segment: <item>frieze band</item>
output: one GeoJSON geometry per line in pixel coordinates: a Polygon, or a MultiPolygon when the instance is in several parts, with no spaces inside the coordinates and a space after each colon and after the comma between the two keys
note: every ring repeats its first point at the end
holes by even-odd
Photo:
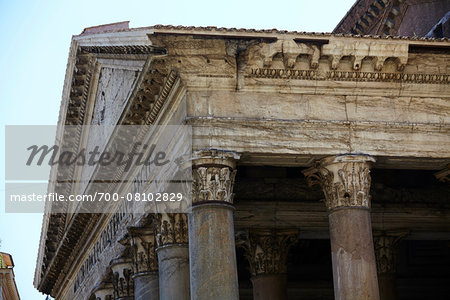
{"type": "Polygon", "coordinates": [[[439,84],[446,84],[450,83],[450,76],[445,74],[438,75],[434,74],[412,73],[399,73],[377,72],[347,71],[328,71],[324,74],[314,70],[286,69],[256,68],[258,69],[251,69],[249,74],[245,77],[250,78],[290,79],[303,80],[328,80],[351,81],[378,82],[405,82],[416,83],[439,84]]]}

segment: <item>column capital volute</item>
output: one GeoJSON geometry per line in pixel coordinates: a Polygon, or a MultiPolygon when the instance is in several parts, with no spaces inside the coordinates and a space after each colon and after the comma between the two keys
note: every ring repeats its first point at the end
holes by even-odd
{"type": "Polygon", "coordinates": [[[131,249],[133,270],[134,275],[146,272],[156,272],[158,269],[158,265],[157,256],[155,251],[156,245],[156,237],[154,228],[150,227],[129,227],[128,230],[130,238],[131,249]]]}
{"type": "Polygon", "coordinates": [[[370,169],[375,161],[372,156],[363,154],[346,154],[326,157],[316,162],[314,167],[308,169],[303,171],[309,186],[317,184],[321,185],[325,196],[326,205],[329,210],[333,210],[337,208],[346,207],[351,207],[370,208],[370,183],[371,185],[370,169]]]}
{"type": "Polygon", "coordinates": [[[250,267],[250,272],[252,276],[264,275],[283,274],[287,274],[287,256],[291,246],[298,242],[299,231],[295,229],[279,230],[263,229],[250,229],[250,230],[239,232],[237,235],[237,246],[244,249],[244,256],[248,259],[250,267]]]}

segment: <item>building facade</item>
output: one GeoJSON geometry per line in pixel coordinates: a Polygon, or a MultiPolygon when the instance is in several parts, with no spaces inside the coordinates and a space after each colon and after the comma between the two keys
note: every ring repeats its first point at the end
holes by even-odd
{"type": "MultiPolygon", "coordinates": [[[[61,145],[81,147],[85,137],[82,130],[75,134],[65,134],[63,125],[165,125],[170,123],[192,127],[191,173],[192,177],[192,206],[188,213],[155,213],[130,211],[126,206],[118,206],[115,213],[85,213],[81,210],[55,214],[50,204],[45,214],[35,279],[36,289],[58,299],[380,299],[444,299],[448,296],[450,275],[450,43],[447,38],[372,36],[364,34],[398,34],[418,1],[357,1],[332,34],[264,30],[160,26],[130,29],[127,22],[88,28],[80,35],[73,37],[64,87],[57,139],[61,145]],[[391,14],[403,16],[390,26],[391,14]]],[[[50,191],[70,194],[78,187],[57,180],[60,176],[78,179],[83,175],[74,168],[54,167],[52,171],[50,191]]],[[[442,19],[446,11],[425,19],[421,36],[429,33],[442,19]]],[[[427,7],[448,7],[448,1],[428,1],[427,7]]]]}
{"type": "Polygon", "coordinates": [[[7,253],[0,252],[0,300],[20,300],[20,298],[16,284],[15,277],[13,269],[14,267],[14,263],[11,255],[7,253]]]}

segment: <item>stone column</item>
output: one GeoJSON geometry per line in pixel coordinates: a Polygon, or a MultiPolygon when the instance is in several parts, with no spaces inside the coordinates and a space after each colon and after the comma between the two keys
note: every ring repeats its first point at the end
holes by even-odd
{"type": "Polygon", "coordinates": [[[294,243],[298,241],[298,230],[252,230],[242,239],[238,239],[238,246],[244,248],[244,254],[249,262],[251,275],[251,279],[253,286],[253,300],[283,300],[287,299],[287,257],[289,249],[294,243]]]}
{"type": "Polygon", "coordinates": [[[189,259],[188,232],[187,218],[186,214],[178,213],[164,213],[156,215],[154,219],[156,227],[157,252],[159,265],[159,287],[161,300],[190,300],[189,259]]]}
{"type": "Polygon", "coordinates": [[[379,287],[380,291],[380,300],[393,300],[397,299],[396,278],[397,252],[398,241],[407,234],[405,233],[386,233],[384,234],[378,234],[374,236],[375,253],[376,257],[379,287]]]}
{"type": "Polygon", "coordinates": [[[113,300],[114,290],[114,288],[111,282],[102,282],[94,288],[94,290],[95,300],[113,300]]]}
{"type": "Polygon", "coordinates": [[[159,289],[158,266],[157,256],[155,250],[156,244],[154,230],[150,228],[142,227],[133,227],[129,229],[131,245],[133,266],[133,276],[135,291],[135,300],[159,300],[159,289]]]}
{"type": "Polygon", "coordinates": [[[313,168],[303,171],[310,185],[317,182],[321,185],[325,196],[325,200],[329,213],[329,226],[332,257],[335,300],[358,300],[379,299],[379,293],[370,214],[370,170],[371,164],[376,161],[372,157],[364,155],[353,155],[349,154],[324,158],[313,168]]]}
{"type": "Polygon", "coordinates": [[[193,173],[192,204],[191,212],[188,216],[189,230],[189,247],[191,294],[191,299],[201,300],[218,299],[226,299],[230,300],[239,298],[233,215],[234,210],[232,193],[236,171],[236,161],[239,157],[234,153],[210,150],[196,153],[192,162],[193,173]]]}
{"type": "Polygon", "coordinates": [[[132,265],[130,260],[126,258],[122,257],[111,261],[110,265],[112,272],[112,282],[114,290],[114,300],[134,300],[134,286],[132,278],[133,273],[132,270],[132,265]]]}

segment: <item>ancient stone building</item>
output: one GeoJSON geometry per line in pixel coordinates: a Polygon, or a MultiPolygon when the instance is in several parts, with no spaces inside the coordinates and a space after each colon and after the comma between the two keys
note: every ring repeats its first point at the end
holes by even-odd
{"type": "MultiPolygon", "coordinates": [[[[74,212],[54,214],[50,205],[45,215],[35,279],[35,288],[58,299],[398,299],[447,299],[450,288],[450,42],[446,39],[415,37],[410,31],[410,12],[414,18],[427,10],[415,6],[426,2],[430,11],[437,11],[441,14],[423,17],[419,35],[425,35],[441,21],[448,9],[448,1],[358,1],[332,34],[264,30],[160,26],[129,29],[127,22],[88,28],[72,40],[60,113],[58,139],[61,145],[82,146],[83,131],[65,135],[62,125],[161,125],[169,123],[176,110],[179,123],[192,128],[192,206],[188,213],[137,213],[119,205],[116,212],[107,214],[74,212]],[[411,37],[384,36],[401,33],[411,37]],[[382,36],[362,36],[356,34],[378,34],[382,36]]],[[[51,174],[51,191],[73,193],[77,186],[56,181],[62,174],[78,180],[76,168],[54,167],[51,174]]]]}
{"type": "Polygon", "coordinates": [[[7,253],[0,252],[0,300],[20,300],[20,298],[16,284],[15,277],[13,269],[14,267],[14,263],[11,255],[7,253]]]}

